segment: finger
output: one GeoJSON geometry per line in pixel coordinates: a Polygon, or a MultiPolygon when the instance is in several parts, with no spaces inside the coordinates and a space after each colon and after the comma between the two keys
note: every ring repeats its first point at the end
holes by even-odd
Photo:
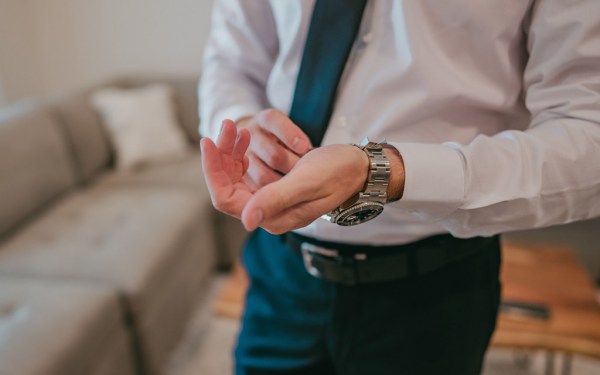
{"type": "Polygon", "coordinates": [[[239,218],[243,209],[250,197],[250,193],[236,190],[234,185],[230,177],[223,168],[221,158],[221,153],[213,141],[208,138],[204,138],[200,141],[202,156],[202,165],[212,203],[219,210],[239,218]]]}
{"type": "Polygon", "coordinates": [[[248,174],[247,174],[242,177],[242,181],[248,188],[251,193],[255,193],[260,188],[251,178],[248,174]]]}
{"type": "Polygon", "coordinates": [[[221,130],[217,140],[217,146],[220,151],[226,154],[232,154],[237,135],[237,128],[232,120],[223,120],[221,130]]]}
{"type": "Polygon", "coordinates": [[[248,230],[253,230],[259,226],[269,228],[275,218],[297,205],[301,205],[304,217],[297,217],[294,222],[298,223],[304,220],[311,220],[335,208],[361,189],[364,183],[368,160],[363,152],[352,146],[346,145],[331,145],[316,150],[307,154],[301,159],[293,170],[278,181],[266,186],[255,192],[254,196],[250,199],[242,212],[242,222],[248,230]]]}
{"type": "Polygon", "coordinates": [[[217,193],[222,192],[229,194],[231,189],[232,181],[223,168],[220,152],[214,142],[208,138],[203,138],[201,141],[202,165],[208,189],[214,204],[218,200],[217,193]]]}
{"type": "Polygon", "coordinates": [[[207,177],[216,175],[223,171],[221,158],[220,157],[220,153],[215,144],[210,138],[205,137],[200,140],[201,154],[202,165],[204,173],[207,177]]]}
{"type": "Polygon", "coordinates": [[[249,159],[249,167],[247,171],[248,176],[251,178],[255,186],[259,188],[272,183],[281,179],[282,176],[274,171],[268,166],[258,157],[253,153],[249,153],[248,157],[249,159]]]}
{"type": "Polygon", "coordinates": [[[260,226],[272,234],[279,234],[287,232],[307,226],[315,220],[322,216],[321,212],[326,212],[331,211],[332,208],[326,208],[329,203],[327,198],[322,198],[314,201],[304,202],[291,207],[271,218],[265,218],[260,226]]]}
{"type": "Polygon", "coordinates": [[[287,147],[299,155],[303,155],[311,149],[311,143],[307,135],[284,114],[277,110],[272,109],[261,112],[257,115],[257,119],[260,126],[264,129],[273,134],[287,147]]]}
{"type": "Polygon", "coordinates": [[[250,136],[250,132],[246,129],[239,129],[237,132],[237,137],[235,141],[232,152],[233,159],[237,161],[243,161],[246,152],[249,146],[251,137],[250,136]]]}
{"type": "Polygon", "coordinates": [[[315,188],[313,179],[307,178],[301,174],[291,174],[285,176],[278,181],[265,186],[257,191],[254,195],[247,203],[241,215],[242,221],[247,230],[255,230],[262,222],[271,219],[300,203],[307,202],[321,198],[319,195],[319,189],[315,188]]]}
{"type": "Polygon", "coordinates": [[[263,132],[255,132],[252,141],[252,145],[251,147],[254,153],[269,167],[286,175],[292,169],[299,159],[299,156],[288,150],[281,144],[273,139],[263,132]]]}
{"type": "Polygon", "coordinates": [[[243,173],[241,174],[245,175],[247,173],[249,166],[249,157],[246,155],[245,154],[242,161],[243,163],[243,173]]]}

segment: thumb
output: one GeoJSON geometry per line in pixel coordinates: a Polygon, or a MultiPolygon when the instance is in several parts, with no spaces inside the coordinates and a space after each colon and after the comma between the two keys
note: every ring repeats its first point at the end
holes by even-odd
{"type": "Polygon", "coordinates": [[[277,181],[267,185],[257,191],[247,203],[242,213],[241,218],[243,224],[248,231],[252,231],[271,219],[276,217],[290,208],[298,204],[311,199],[311,189],[304,183],[295,178],[292,173],[277,181]]]}

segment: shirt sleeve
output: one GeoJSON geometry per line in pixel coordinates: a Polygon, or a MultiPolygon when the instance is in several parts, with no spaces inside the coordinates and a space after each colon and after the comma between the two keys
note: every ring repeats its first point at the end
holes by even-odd
{"type": "Polygon", "coordinates": [[[426,219],[437,221],[453,234],[460,237],[483,236],[509,231],[547,226],[591,218],[600,215],[600,17],[600,1],[572,0],[540,0],[535,3],[526,30],[529,59],[524,71],[524,94],[526,104],[531,114],[531,124],[526,131],[507,131],[491,136],[480,135],[467,145],[451,143],[431,145],[403,143],[392,143],[402,154],[406,171],[406,184],[403,199],[391,205],[426,219]]]}
{"type": "Polygon", "coordinates": [[[278,42],[275,24],[268,0],[216,0],[213,10],[211,30],[204,53],[202,73],[199,88],[200,116],[201,120],[199,131],[202,136],[216,137],[223,119],[231,119],[235,121],[245,116],[254,114],[267,107],[266,90],[266,83],[278,52],[278,42]]]}

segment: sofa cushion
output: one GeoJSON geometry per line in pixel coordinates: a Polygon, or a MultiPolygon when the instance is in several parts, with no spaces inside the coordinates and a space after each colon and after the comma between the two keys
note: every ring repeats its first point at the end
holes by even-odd
{"type": "Polygon", "coordinates": [[[52,283],[37,281],[0,278],[0,373],[5,374],[36,375],[69,375],[93,373],[98,365],[118,371],[113,373],[128,375],[133,373],[131,350],[122,322],[120,309],[116,294],[104,288],[81,284],[52,283]]]}
{"type": "MultiPolygon", "coordinates": [[[[159,186],[188,188],[200,196],[208,196],[208,192],[201,168],[200,154],[196,151],[182,162],[153,166],[129,173],[118,174],[108,173],[98,179],[98,184],[105,187],[126,186],[143,186],[149,184],[159,186]]],[[[208,207],[206,212],[213,215],[215,226],[215,231],[214,235],[217,249],[217,266],[222,269],[228,269],[239,255],[244,242],[248,234],[239,220],[208,207]]]]}
{"type": "Polygon", "coordinates": [[[76,180],[75,169],[66,142],[59,125],[47,111],[35,109],[3,121],[0,124],[0,181],[0,236],[5,233],[71,187],[75,186],[76,180]]]}
{"type": "Polygon", "coordinates": [[[214,266],[214,249],[212,223],[207,210],[209,206],[208,197],[188,189],[161,187],[124,185],[120,187],[96,186],[86,191],[74,194],[5,243],[0,255],[0,275],[54,279],[85,280],[109,286],[119,291],[124,297],[124,302],[137,334],[145,363],[158,370],[167,355],[149,350],[156,347],[171,348],[178,337],[162,337],[157,329],[140,329],[141,323],[152,319],[156,325],[171,332],[181,332],[186,320],[173,318],[188,316],[195,298],[214,266]]]}
{"type": "Polygon", "coordinates": [[[176,109],[173,99],[173,93],[170,85],[160,84],[153,84],[142,87],[126,89],[116,88],[108,88],[97,90],[91,97],[92,106],[101,115],[104,125],[108,132],[115,152],[116,166],[119,170],[132,170],[146,164],[155,164],[167,161],[181,159],[189,150],[189,144],[176,117],[176,109]]]}
{"type": "MultiPolygon", "coordinates": [[[[139,325],[138,329],[145,337],[154,336],[162,337],[162,340],[148,340],[144,342],[144,349],[151,368],[160,367],[167,359],[166,355],[172,351],[185,326],[189,314],[198,300],[198,289],[190,289],[194,284],[184,280],[191,275],[202,275],[207,273],[206,267],[212,268],[216,258],[216,262],[220,267],[223,259],[231,260],[230,249],[219,246],[222,242],[219,238],[220,230],[216,228],[210,233],[212,238],[210,246],[216,248],[215,252],[203,252],[202,255],[206,260],[201,263],[181,259],[176,271],[164,282],[173,285],[165,287],[164,291],[178,290],[178,293],[155,294],[155,303],[160,306],[181,306],[180,308],[162,309],[154,309],[144,316],[139,325]],[[166,319],[182,322],[182,325],[160,324],[166,319]],[[181,299],[182,296],[195,295],[195,298],[181,299]]],[[[221,215],[212,207],[201,169],[200,154],[196,151],[183,161],[152,166],[128,173],[107,173],[98,179],[97,186],[104,189],[111,188],[140,187],[149,186],[181,189],[191,192],[203,202],[203,220],[214,225],[221,215]]],[[[203,241],[200,237],[187,242],[193,246],[203,241]]],[[[192,236],[205,236],[204,231],[193,231],[192,236]]]]}
{"type": "Polygon", "coordinates": [[[104,187],[135,186],[148,186],[149,184],[153,186],[176,187],[185,187],[198,192],[198,194],[208,196],[208,192],[201,168],[201,161],[199,152],[196,150],[191,152],[183,160],[175,162],[167,162],[155,165],[150,165],[134,171],[119,173],[106,173],[98,178],[97,183],[104,187]]]}
{"type": "Polygon", "coordinates": [[[203,297],[208,290],[210,280],[206,275],[212,275],[215,263],[215,251],[196,252],[200,243],[203,248],[214,246],[211,241],[202,230],[192,230],[184,246],[188,247],[187,251],[182,251],[177,261],[165,265],[164,279],[160,289],[156,289],[153,297],[152,304],[148,304],[143,316],[139,316],[136,322],[138,331],[144,339],[141,343],[145,361],[150,369],[155,372],[161,373],[169,357],[184,334],[193,312],[196,311],[196,304],[204,302],[203,297]]]}
{"type": "Polygon", "coordinates": [[[135,355],[132,357],[132,345],[130,335],[124,330],[122,335],[119,335],[113,343],[104,350],[97,353],[95,363],[92,368],[85,372],[86,375],[109,375],[122,374],[126,375],[134,373],[139,375],[139,371],[135,364],[135,355]]]}
{"type": "Polygon", "coordinates": [[[196,143],[198,142],[200,138],[198,130],[199,124],[198,97],[197,93],[198,79],[172,79],[168,81],[174,89],[175,93],[175,98],[178,106],[180,119],[184,128],[190,139],[196,143]]]}
{"type": "Polygon", "coordinates": [[[79,177],[82,182],[89,182],[97,172],[108,167],[111,155],[110,147],[106,133],[99,117],[90,106],[89,99],[86,93],[82,93],[55,102],[52,107],[56,115],[64,129],[67,136],[74,155],[79,177]]]}
{"type": "Polygon", "coordinates": [[[201,210],[198,198],[192,192],[144,187],[127,189],[93,188],[84,192],[73,194],[5,243],[0,254],[0,275],[64,278],[103,281],[136,298],[135,304],[143,300],[151,301],[154,291],[144,288],[149,284],[161,284],[160,275],[155,274],[179,249],[192,228],[201,231],[208,226],[198,217],[201,210]]]}
{"type": "Polygon", "coordinates": [[[196,144],[200,139],[198,131],[199,122],[198,107],[198,97],[197,93],[198,79],[191,77],[176,78],[176,77],[156,79],[155,77],[145,78],[140,77],[126,79],[119,82],[120,87],[130,88],[145,85],[152,83],[162,83],[170,85],[173,89],[175,94],[175,101],[178,113],[178,118],[184,130],[192,142],[196,144]]]}

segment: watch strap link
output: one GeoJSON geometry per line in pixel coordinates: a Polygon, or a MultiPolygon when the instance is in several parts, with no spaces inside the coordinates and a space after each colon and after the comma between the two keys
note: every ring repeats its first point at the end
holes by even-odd
{"type": "Polygon", "coordinates": [[[359,194],[359,200],[375,201],[383,203],[387,202],[387,190],[389,182],[389,177],[391,172],[390,163],[385,155],[381,144],[370,142],[365,146],[361,147],[367,154],[369,158],[370,166],[369,172],[365,188],[359,194]]]}
{"type": "Polygon", "coordinates": [[[370,142],[367,138],[360,144],[353,144],[365,152],[369,160],[369,169],[366,182],[361,192],[355,195],[356,199],[350,199],[349,205],[341,205],[329,213],[324,215],[324,218],[333,223],[344,226],[356,225],[371,220],[381,213],[387,200],[387,189],[391,172],[391,168],[390,163],[385,154],[383,148],[385,141],[380,143],[370,142]]]}

